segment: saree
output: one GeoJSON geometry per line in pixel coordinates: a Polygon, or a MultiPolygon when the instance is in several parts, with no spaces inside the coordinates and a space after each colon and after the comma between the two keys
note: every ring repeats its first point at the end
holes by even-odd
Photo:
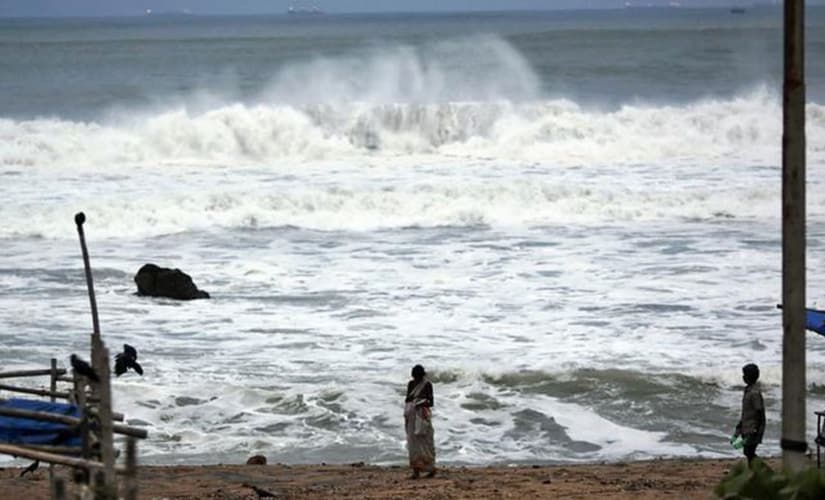
{"type": "Polygon", "coordinates": [[[425,400],[418,397],[428,381],[424,379],[416,386],[410,394],[413,400],[405,404],[404,416],[410,467],[418,471],[434,471],[435,461],[434,430],[432,424],[432,413],[430,408],[419,404],[425,400]]]}

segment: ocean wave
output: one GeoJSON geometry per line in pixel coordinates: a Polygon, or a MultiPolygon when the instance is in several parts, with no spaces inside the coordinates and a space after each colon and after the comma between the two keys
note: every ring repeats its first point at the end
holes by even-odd
{"type": "MultiPolygon", "coordinates": [[[[740,164],[779,165],[781,142],[781,102],[776,94],[761,88],[729,100],[705,100],[677,106],[625,105],[615,110],[594,110],[565,99],[524,101],[419,103],[344,102],[323,104],[241,103],[222,104],[203,111],[184,106],[147,112],[132,117],[79,123],[55,118],[23,120],[0,119],[0,168],[27,167],[63,168],[77,166],[112,169],[136,166],[208,166],[263,165],[277,172],[288,164],[366,158],[391,164],[401,157],[425,155],[436,161],[475,160],[534,163],[561,166],[663,164],[740,164]]],[[[825,142],[825,105],[808,104],[808,135],[814,161],[825,154],[817,145],[825,142]]]]}
{"type": "Polygon", "coordinates": [[[98,237],[138,238],[191,231],[210,231],[218,229],[249,230],[253,231],[297,228],[325,231],[365,231],[455,227],[521,228],[553,225],[623,223],[630,221],[686,220],[775,219],[779,193],[776,185],[730,186],[705,186],[689,191],[665,187],[645,190],[616,181],[612,186],[598,183],[571,185],[564,178],[557,181],[527,179],[521,180],[419,182],[404,186],[364,186],[347,188],[315,186],[263,186],[256,190],[224,188],[194,192],[185,188],[178,192],[143,193],[124,196],[112,185],[112,192],[94,197],[75,207],[74,202],[52,204],[34,203],[9,209],[11,214],[0,228],[0,237],[72,238],[72,225],[66,221],[67,205],[86,212],[98,237]]]}

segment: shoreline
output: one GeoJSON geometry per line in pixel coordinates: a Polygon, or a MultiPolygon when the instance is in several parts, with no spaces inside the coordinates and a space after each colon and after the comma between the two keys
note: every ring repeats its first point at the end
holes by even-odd
{"type": "MultiPolygon", "coordinates": [[[[148,465],[138,467],[139,499],[247,499],[262,498],[307,499],[349,498],[374,499],[407,498],[411,495],[423,495],[427,498],[450,499],[562,498],[573,499],[709,499],[716,485],[740,459],[675,458],[598,464],[497,466],[449,466],[441,468],[433,479],[408,480],[410,469],[404,466],[376,466],[360,462],[351,464],[261,465],[148,465]]],[[[23,498],[37,500],[50,498],[48,468],[44,466],[20,479],[23,467],[0,468],[0,498],[23,498]]],[[[773,468],[780,467],[780,458],[766,458],[773,468]]],[[[58,476],[67,477],[68,468],[56,468],[58,476]]]]}

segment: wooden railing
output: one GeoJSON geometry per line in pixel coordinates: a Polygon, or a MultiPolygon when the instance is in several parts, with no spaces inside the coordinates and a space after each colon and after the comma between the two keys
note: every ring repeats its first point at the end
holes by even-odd
{"type": "Polygon", "coordinates": [[[32,384],[19,385],[11,383],[0,384],[0,393],[5,392],[31,395],[46,398],[53,402],[58,399],[66,400],[82,409],[80,417],[49,412],[28,410],[1,406],[4,398],[0,398],[0,416],[66,424],[78,428],[83,446],[43,445],[25,445],[9,443],[0,443],[0,453],[49,463],[52,497],[61,500],[71,495],[63,479],[55,477],[53,470],[55,465],[82,469],[87,473],[76,476],[90,481],[89,487],[95,492],[95,498],[109,499],[122,498],[129,500],[137,500],[136,472],[137,462],[136,439],[147,438],[148,432],[143,428],[120,424],[124,419],[123,414],[111,411],[109,398],[101,397],[100,385],[110,380],[109,363],[101,361],[102,356],[108,356],[108,351],[98,339],[97,359],[93,356],[93,367],[100,377],[102,382],[93,382],[78,374],[68,377],[66,369],[57,368],[56,358],[51,360],[51,369],[20,370],[0,372],[0,380],[29,379],[48,376],[48,389],[31,387],[32,384]],[[115,466],[116,452],[113,445],[113,434],[126,436],[126,465],[115,466]],[[58,383],[71,382],[72,388],[58,390],[58,383]],[[108,453],[103,452],[103,444],[108,441],[110,448],[108,453]],[[124,478],[119,488],[115,479],[116,475],[124,478]],[[110,471],[111,478],[106,479],[105,470],[110,471]],[[95,421],[94,425],[89,425],[90,417],[95,421]],[[95,447],[91,446],[93,441],[99,444],[95,447]],[[104,481],[97,481],[102,476],[104,481]]]}

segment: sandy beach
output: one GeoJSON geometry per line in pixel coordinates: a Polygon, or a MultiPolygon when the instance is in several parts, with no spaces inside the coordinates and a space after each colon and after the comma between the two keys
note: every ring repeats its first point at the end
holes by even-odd
{"type": "MultiPolygon", "coordinates": [[[[566,499],[708,499],[722,477],[736,464],[737,460],[678,459],[604,464],[506,467],[446,467],[433,479],[408,480],[409,471],[402,467],[380,467],[362,463],[329,465],[230,465],[188,466],[146,466],[140,468],[139,479],[140,499],[245,499],[264,498],[307,499],[351,498],[368,499],[400,499],[413,497],[435,499],[505,499],[509,498],[566,499]]],[[[36,500],[49,498],[48,468],[42,467],[33,474],[20,479],[21,468],[7,468],[0,470],[0,498],[36,500]]],[[[779,463],[773,459],[770,464],[775,467],[779,463]]],[[[66,469],[60,468],[59,474],[66,474],[66,469]]]]}

